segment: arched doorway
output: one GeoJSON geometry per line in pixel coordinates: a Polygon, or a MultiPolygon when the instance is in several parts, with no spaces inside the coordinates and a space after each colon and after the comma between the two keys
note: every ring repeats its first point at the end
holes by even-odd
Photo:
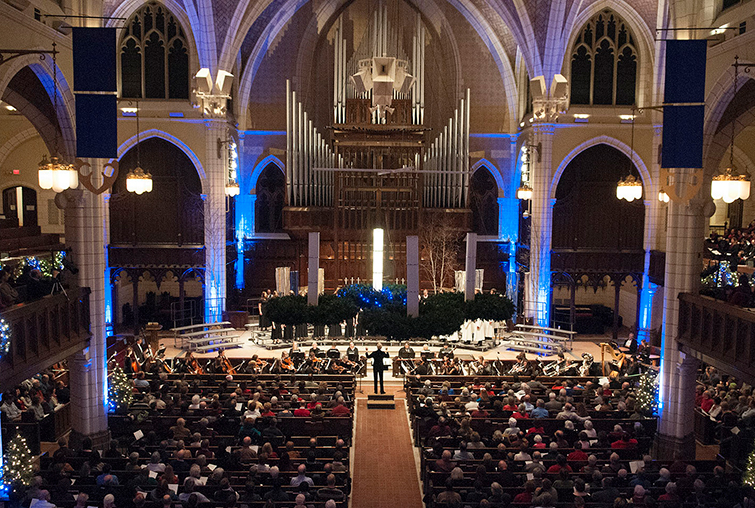
{"type": "MultiPolygon", "coordinates": [[[[556,284],[553,291],[554,321],[561,326],[575,325],[577,331],[602,329],[595,320],[601,320],[604,326],[612,326],[615,336],[622,321],[629,326],[635,325],[639,287],[633,288],[621,284],[628,276],[635,282],[640,280],[644,267],[643,235],[645,212],[643,199],[630,202],[616,198],[616,183],[630,172],[630,159],[618,149],[605,144],[599,144],[583,151],[572,160],[563,172],[556,190],[556,202],[553,208],[551,269],[560,280],[573,281],[568,284],[556,284]],[[591,282],[582,284],[578,281],[603,280],[606,276],[614,283],[614,291],[591,282]],[[575,321],[576,313],[584,317],[575,321]]],[[[632,174],[637,175],[637,167],[631,167],[632,174]]]]}
{"type": "Polygon", "coordinates": [[[16,220],[18,227],[35,227],[38,225],[37,208],[37,194],[35,190],[27,187],[19,186],[4,189],[2,197],[3,201],[3,214],[6,219],[16,220]]]}
{"type": "Polygon", "coordinates": [[[483,165],[471,176],[470,187],[470,207],[472,214],[471,230],[479,235],[488,236],[498,235],[498,217],[499,213],[497,200],[498,194],[498,187],[495,179],[489,169],[483,165]]]}
{"type": "Polygon", "coordinates": [[[120,174],[113,186],[110,201],[110,243],[108,247],[108,267],[125,274],[112,284],[114,306],[121,305],[114,313],[114,319],[127,317],[136,330],[148,321],[157,321],[167,328],[189,323],[203,314],[201,307],[188,304],[203,295],[201,285],[185,286],[177,276],[187,270],[205,270],[204,227],[205,211],[201,182],[197,170],[188,157],[180,148],[164,139],[153,137],[142,141],[139,146],[141,167],[153,176],[153,192],[137,195],[126,190],[126,174],[137,165],[137,146],[133,147],[120,158],[120,174]]]}
{"type": "Polygon", "coordinates": [[[285,178],[283,173],[277,165],[271,162],[267,165],[258,178],[256,186],[255,219],[255,229],[257,233],[273,233],[283,231],[283,209],[285,198],[285,178]]]}

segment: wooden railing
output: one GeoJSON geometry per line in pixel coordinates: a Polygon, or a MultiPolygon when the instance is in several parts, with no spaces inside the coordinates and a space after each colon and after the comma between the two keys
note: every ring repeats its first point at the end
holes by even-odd
{"type": "Polygon", "coordinates": [[[67,290],[67,294],[60,293],[34,301],[13,306],[0,312],[0,316],[10,325],[11,337],[9,351],[0,362],[0,387],[5,389],[68,357],[87,346],[90,335],[89,288],[73,287],[67,290]]]}
{"type": "Polygon", "coordinates": [[[747,378],[743,380],[752,384],[755,380],[755,311],[735,306],[709,297],[694,294],[684,293],[679,295],[679,342],[691,351],[698,353],[703,360],[718,366],[726,372],[747,378]]]}

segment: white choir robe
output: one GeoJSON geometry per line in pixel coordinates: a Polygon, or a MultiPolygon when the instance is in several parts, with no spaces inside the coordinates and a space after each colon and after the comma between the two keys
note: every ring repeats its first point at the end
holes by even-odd
{"type": "Polygon", "coordinates": [[[471,343],[473,339],[474,322],[470,321],[471,320],[466,320],[462,326],[461,333],[461,338],[462,342],[471,343]]]}

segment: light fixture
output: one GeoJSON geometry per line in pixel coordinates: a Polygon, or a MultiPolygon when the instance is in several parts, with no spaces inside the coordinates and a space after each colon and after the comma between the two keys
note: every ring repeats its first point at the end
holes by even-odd
{"type": "Polygon", "coordinates": [[[659,201],[664,203],[668,203],[670,199],[668,194],[665,191],[661,190],[660,192],[659,190],[658,197],[659,201]]]}
{"type": "Polygon", "coordinates": [[[633,114],[631,115],[619,115],[619,116],[621,123],[634,123],[634,121],[635,115],[633,114]]]}
{"type": "Polygon", "coordinates": [[[222,144],[228,144],[228,153],[227,182],[225,186],[225,196],[232,197],[240,195],[240,187],[236,179],[237,179],[238,156],[237,146],[234,140],[222,141],[218,137],[218,153],[219,159],[222,154],[222,144]]]}
{"type": "MultiPolygon", "coordinates": [[[[725,171],[713,177],[711,185],[711,197],[714,199],[722,199],[726,204],[731,203],[737,199],[747,200],[750,195],[750,178],[746,171],[743,175],[738,175],[735,169],[734,162],[734,143],[735,137],[736,117],[732,121],[730,141],[730,151],[729,164],[725,171]]],[[[735,56],[734,73],[734,91],[737,92],[738,76],[738,56],[735,56]]]]}
{"type": "Polygon", "coordinates": [[[151,174],[145,172],[141,167],[138,166],[128,173],[126,179],[126,185],[127,191],[140,195],[146,192],[151,192],[153,187],[153,183],[151,174]]]}
{"type": "Polygon", "coordinates": [[[533,191],[526,182],[522,186],[517,189],[516,195],[517,199],[522,200],[531,200],[533,191]]]}
{"type": "MultiPolygon", "coordinates": [[[[633,105],[632,115],[620,115],[620,117],[627,117],[631,121],[630,156],[628,174],[625,179],[620,179],[616,188],[616,195],[618,199],[623,199],[629,202],[642,198],[642,183],[640,179],[635,177],[632,173],[632,169],[634,166],[633,159],[634,149],[633,151],[635,123],[635,108],[633,105]]],[[[625,120],[622,118],[622,122],[625,120]]]]}
{"type": "Polygon", "coordinates": [[[589,122],[589,119],[590,115],[588,114],[574,114],[574,122],[577,123],[585,123],[589,122]]]}
{"type": "Polygon", "coordinates": [[[228,182],[225,187],[225,192],[226,196],[231,197],[237,196],[240,192],[240,188],[238,183],[234,181],[235,182],[228,182]]]}
{"type": "Polygon", "coordinates": [[[382,290],[383,269],[384,253],[384,230],[381,228],[375,228],[373,231],[373,269],[372,271],[373,281],[372,285],[375,290],[380,291],[382,290]]]}
{"type": "Polygon", "coordinates": [[[145,172],[141,167],[140,160],[140,133],[139,112],[138,103],[137,101],[135,116],[136,116],[137,144],[137,164],[135,168],[127,173],[126,180],[126,191],[140,195],[146,192],[151,192],[153,188],[153,183],[152,176],[149,172],[145,172]]]}
{"type": "MultiPolygon", "coordinates": [[[[74,188],[78,187],[78,171],[74,166],[61,161],[58,152],[58,129],[56,129],[53,149],[49,161],[45,154],[38,166],[38,182],[40,187],[45,190],[51,189],[58,193],[70,188],[74,188]]],[[[58,89],[56,56],[57,52],[55,48],[56,44],[53,42],[53,108],[56,125],[58,122],[57,114],[58,108],[57,93],[58,89]]]]}

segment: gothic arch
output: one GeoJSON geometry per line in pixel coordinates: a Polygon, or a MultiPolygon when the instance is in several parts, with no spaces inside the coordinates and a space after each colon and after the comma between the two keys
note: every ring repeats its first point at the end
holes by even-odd
{"type": "Polygon", "coordinates": [[[486,159],[482,158],[476,162],[471,166],[470,171],[472,174],[482,167],[485,167],[491,174],[495,180],[498,188],[498,197],[504,197],[504,191],[505,187],[502,175],[496,166],[486,159]]]}
{"type": "Polygon", "coordinates": [[[561,73],[571,82],[571,51],[579,34],[584,26],[593,16],[606,9],[612,10],[627,22],[637,40],[637,47],[639,54],[638,63],[636,104],[645,104],[652,99],[652,92],[654,80],[655,50],[654,40],[655,36],[638,12],[627,3],[608,0],[599,0],[578,13],[572,14],[565,24],[564,37],[568,32],[568,39],[562,37],[562,45],[556,54],[561,57],[561,73]]]}
{"type": "Polygon", "coordinates": [[[273,155],[269,155],[256,164],[250,177],[249,184],[253,194],[256,193],[256,187],[259,177],[269,164],[273,164],[278,167],[285,176],[286,173],[285,166],[280,159],[273,155]]]}
{"type": "MultiPolygon", "coordinates": [[[[183,151],[191,161],[196,169],[202,185],[203,191],[206,193],[207,180],[205,171],[199,159],[189,146],[176,137],[164,131],[157,129],[149,129],[139,134],[139,142],[155,137],[165,140],[173,144],[183,151]]],[[[118,148],[118,157],[119,159],[127,152],[137,144],[137,136],[135,135],[122,143],[118,148]]]]}
{"type": "Polygon", "coordinates": [[[640,155],[635,150],[633,155],[629,146],[622,142],[612,137],[605,135],[601,135],[585,142],[574,148],[561,162],[551,180],[550,186],[548,194],[551,199],[556,199],[556,191],[560,179],[570,162],[578,155],[585,150],[596,145],[603,144],[610,146],[618,150],[628,157],[632,157],[635,167],[641,175],[644,188],[644,195],[646,199],[653,192],[654,186],[648,170],[640,155]]]}
{"type": "MultiPolygon", "coordinates": [[[[488,48],[498,68],[505,89],[510,127],[514,129],[517,122],[517,102],[518,98],[516,82],[510,59],[490,23],[480,11],[468,0],[450,0],[451,4],[464,16],[488,48]]],[[[240,115],[243,118],[248,107],[249,93],[257,70],[266,52],[269,42],[275,38],[299,8],[306,4],[306,0],[288,0],[276,15],[274,22],[270,23],[274,28],[266,30],[257,42],[246,63],[239,87],[239,95],[241,100],[240,115]]],[[[241,44],[255,19],[267,8],[267,4],[254,6],[254,15],[238,11],[245,8],[246,4],[239,5],[229,28],[229,38],[232,34],[238,33],[229,45],[227,39],[220,60],[220,69],[233,68],[235,56],[240,50],[241,44]]],[[[338,12],[344,0],[330,0],[320,8],[319,12],[328,13],[327,20],[338,12]]],[[[506,23],[506,27],[512,27],[511,23],[506,23]]]]}
{"type": "MultiPolygon", "coordinates": [[[[21,70],[28,66],[38,79],[47,92],[51,102],[54,102],[53,91],[53,65],[52,58],[49,54],[42,60],[39,55],[24,55],[13,60],[6,66],[0,67],[0,98],[4,95],[10,82],[21,70]]],[[[58,66],[56,71],[58,86],[57,97],[58,101],[57,120],[62,138],[63,146],[60,151],[69,154],[75,154],[75,104],[73,95],[62,69],[58,66]]],[[[50,48],[37,47],[33,49],[48,49],[50,48]]],[[[37,124],[35,124],[36,130],[40,132],[37,124]]],[[[32,103],[31,106],[37,108],[32,103]]]]}
{"type": "MultiPolygon", "coordinates": [[[[191,76],[201,67],[210,67],[211,58],[206,51],[201,51],[194,34],[195,28],[200,26],[196,13],[191,9],[184,9],[183,5],[175,0],[161,0],[157,3],[163,4],[178,20],[184,30],[188,41],[189,51],[189,66],[191,76]]],[[[126,0],[118,5],[110,16],[130,19],[131,16],[146,3],[144,0],[126,0]]],[[[120,21],[116,19],[109,19],[104,26],[111,27],[115,27],[120,21]]],[[[120,70],[118,74],[120,77],[120,70]]]]}

